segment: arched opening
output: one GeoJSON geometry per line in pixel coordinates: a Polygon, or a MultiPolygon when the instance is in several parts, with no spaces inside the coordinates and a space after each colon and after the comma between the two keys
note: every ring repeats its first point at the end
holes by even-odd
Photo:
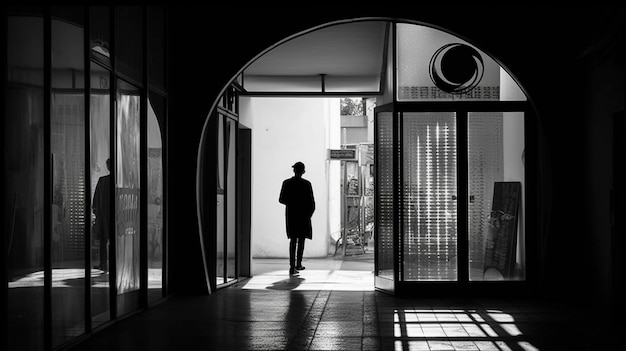
{"type": "MultiPolygon", "coordinates": [[[[375,249],[376,289],[395,292],[409,290],[417,284],[446,288],[448,282],[461,287],[472,281],[527,282],[527,218],[525,214],[527,186],[523,155],[528,155],[533,146],[528,144],[533,115],[525,94],[505,68],[467,40],[426,24],[385,18],[375,19],[368,18],[332,23],[295,35],[266,50],[240,70],[215,104],[205,126],[199,155],[198,192],[199,217],[205,257],[217,257],[216,263],[205,259],[208,275],[215,274],[218,282],[210,278],[213,289],[237,280],[237,251],[240,229],[237,219],[236,188],[224,192],[223,183],[236,184],[237,172],[227,177],[236,156],[231,155],[237,137],[223,127],[233,122],[232,132],[243,126],[251,130],[252,168],[251,235],[264,245],[251,244],[252,256],[280,250],[276,237],[285,243],[281,252],[287,254],[283,210],[277,202],[278,182],[285,178],[302,150],[316,148],[313,164],[317,165],[320,188],[327,205],[318,226],[323,233],[320,240],[309,245],[313,252],[318,244],[326,255],[333,241],[332,190],[332,174],[346,174],[351,164],[333,165],[330,150],[348,148],[341,144],[332,144],[341,128],[330,106],[347,97],[366,97],[375,99],[376,110],[371,121],[373,156],[370,175],[375,173],[374,202],[374,221],[371,232],[375,249]],[[287,101],[296,102],[301,110],[318,111],[319,120],[293,109],[285,113],[287,101]],[[262,141],[271,151],[263,152],[258,148],[262,141]],[[265,162],[254,163],[262,154],[265,162]]],[[[347,242],[345,235],[335,241],[347,242]]]]}

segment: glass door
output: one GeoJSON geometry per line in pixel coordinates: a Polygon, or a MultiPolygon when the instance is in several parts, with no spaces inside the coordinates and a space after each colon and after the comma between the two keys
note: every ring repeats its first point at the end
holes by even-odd
{"type": "Polygon", "coordinates": [[[457,174],[456,123],[455,112],[403,112],[401,116],[401,192],[400,199],[401,223],[402,281],[454,281],[458,280],[457,211],[457,174]]]}
{"type": "Polygon", "coordinates": [[[117,302],[118,315],[122,315],[138,308],[139,304],[140,274],[140,215],[142,210],[140,206],[140,117],[141,109],[139,88],[118,79],[117,92],[116,130],[115,136],[116,140],[115,195],[116,199],[115,214],[115,243],[114,247],[116,280],[117,302]]]}
{"type": "MultiPolygon", "coordinates": [[[[418,111],[420,106],[395,106],[396,112],[378,111],[376,115],[376,254],[375,285],[377,289],[397,294],[412,284],[429,282],[428,287],[445,289],[450,284],[485,281],[522,281],[526,279],[525,190],[525,121],[523,112],[515,111],[472,112],[460,109],[454,112],[440,111],[418,111]]],[[[422,283],[420,289],[427,287],[422,283]]]]}
{"type": "Polygon", "coordinates": [[[458,281],[458,244],[457,175],[457,137],[456,114],[452,112],[398,112],[395,124],[393,112],[378,112],[376,116],[376,226],[375,285],[377,289],[394,293],[397,283],[407,281],[458,281]]]}
{"type": "Polygon", "coordinates": [[[396,152],[394,133],[394,116],[392,111],[380,111],[377,108],[375,122],[375,197],[375,275],[375,288],[392,294],[395,290],[397,268],[394,264],[398,261],[393,259],[397,251],[395,247],[396,240],[394,235],[396,226],[394,200],[395,187],[394,182],[394,172],[396,152]]]}

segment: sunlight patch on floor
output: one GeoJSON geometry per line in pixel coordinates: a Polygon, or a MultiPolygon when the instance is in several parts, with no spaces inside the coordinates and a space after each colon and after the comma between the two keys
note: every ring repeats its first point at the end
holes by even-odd
{"type": "Polygon", "coordinates": [[[291,290],[321,290],[344,291],[374,291],[374,277],[372,272],[366,271],[334,270],[323,270],[308,269],[301,271],[298,275],[290,276],[287,270],[278,270],[265,273],[251,278],[241,289],[252,289],[291,290]]]}

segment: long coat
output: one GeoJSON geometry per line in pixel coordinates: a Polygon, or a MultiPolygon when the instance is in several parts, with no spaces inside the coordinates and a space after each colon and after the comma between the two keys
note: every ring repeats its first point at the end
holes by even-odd
{"type": "Polygon", "coordinates": [[[279,198],[279,202],[285,205],[286,233],[288,238],[305,238],[312,239],[312,233],[311,218],[315,210],[315,203],[311,184],[308,180],[296,176],[287,179],[283,182],[279,198]]]}
{"type": "Polygon", "coordinates": [[[109,240],[110,230],[110,175],[99,177],[93,199],[93,212],[96,216],[94,230],[95,237],[103,241],[109,240]]]}

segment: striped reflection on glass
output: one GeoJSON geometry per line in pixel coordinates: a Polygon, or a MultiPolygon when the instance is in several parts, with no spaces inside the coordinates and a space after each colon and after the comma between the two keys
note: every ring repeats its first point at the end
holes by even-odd
{"type": "Polygon", "coordinates": [[[456,131],[455,114],[450,112],[444,113],[404,113],[402,119],[403,127],[402,176],[402,219],[404,280],[457,280],[457,214],[456,131]]]}

